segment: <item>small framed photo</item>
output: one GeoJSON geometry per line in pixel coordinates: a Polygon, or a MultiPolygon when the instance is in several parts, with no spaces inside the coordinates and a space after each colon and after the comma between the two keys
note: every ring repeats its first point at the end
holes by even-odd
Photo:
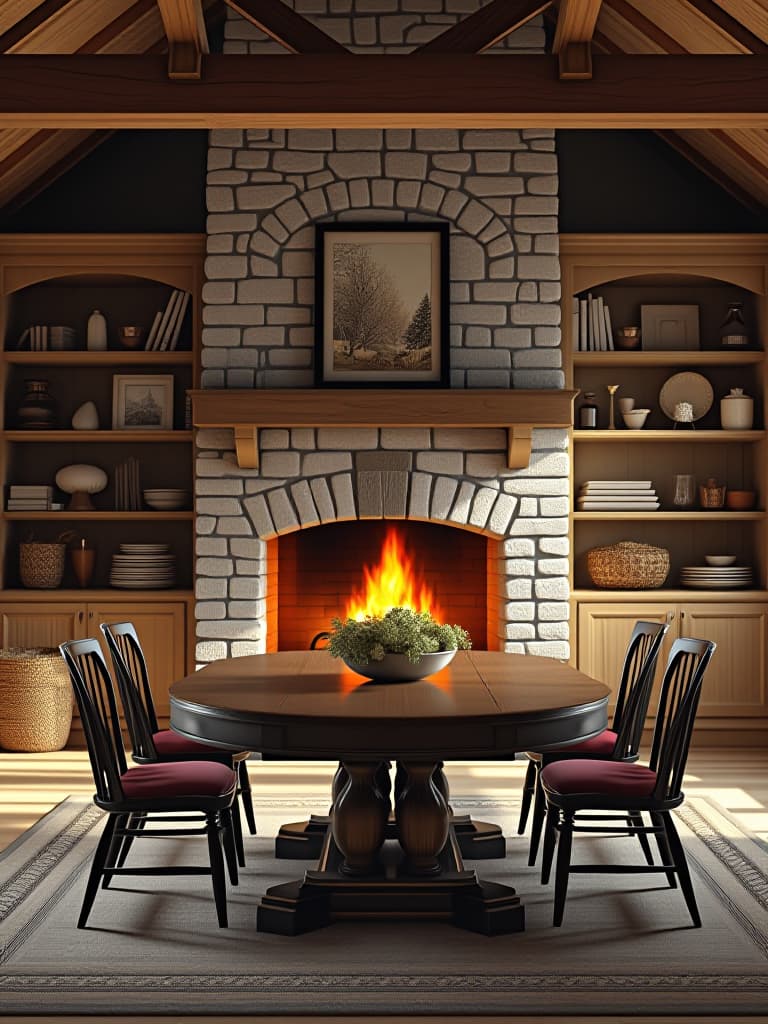
{"type": "Polygon", "coordinates": [[[341,387],[448,387],[449,379],[449,231],[447,223],[370,223],[321,224],[316,227],[316,307],[315,380],[318,385],[341,387]]]}
{"type": "Polygon", "coordinates": [[[700,348],[699,329],[699,305],[641,305],[641,327],[642,349],[655,351],[695,350],[700,348]]]}
{"type": "Polygon", "coordinates": [[[173,398],[174,378],[172,374],[165,375],[113,375],[112,430],[173,430],[173,398]]]}

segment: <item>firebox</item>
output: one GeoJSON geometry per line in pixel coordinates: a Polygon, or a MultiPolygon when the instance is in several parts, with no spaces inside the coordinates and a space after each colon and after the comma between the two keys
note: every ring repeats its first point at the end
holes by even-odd
{"type": "Polygon", "coordinates": [[[498,616],[498,584],[493,567],[498,560],[498,540],[448,525],[413,521],[362,520],[327,524],[286,534],[268,541],[267,651],[307,649],[316,635],[330,628],[331,618],[383,613],[396,604],[430,611],[437,620],[461,625],[470,633],[474,649],[489,649],[488,637],[498,616]]]}

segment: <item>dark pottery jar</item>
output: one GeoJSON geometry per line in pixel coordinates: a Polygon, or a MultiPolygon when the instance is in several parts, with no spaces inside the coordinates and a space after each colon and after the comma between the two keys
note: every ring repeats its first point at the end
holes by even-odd
{"type": "Polygon", "coordinates": [[[55,428],[57,419],[56,401],[50,396],[48,389],[49,385],[47,380],[29,379],[25,381],[26,392],[22,401],[17,410],[17,419],[18,427],[22,429],[37,429],[42,430],[55,428]]]}

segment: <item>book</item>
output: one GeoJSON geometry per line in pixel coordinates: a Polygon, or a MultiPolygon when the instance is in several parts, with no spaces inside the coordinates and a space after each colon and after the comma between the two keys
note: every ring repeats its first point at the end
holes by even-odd
{"type": "Polygon", "coordinates": [[[162,331],[159,330],[155,345],[155,351],[166,349],[168,343],[178,315],[179,306],[184,293],[180,290],[176,290],[171,298],[168,310],[168,315],[162,331]]]}
{"type": "Polygon", "coordinates": [[[53,494],[53,487],[49,485],[10,485],[9,492],[10,497],[51,497],[53,494]]]}
{"type": "Polygon", "coordinates": [[[172,308],[179,293],[178,289],[174,289],[171,294],[164,310],[157,330],[152,348],[153,351],[157,351],[164,336],[171,313],[172,308]]]}
{"type": "Polygon", "coordinates": [[[190,292],[183,292],[178,302],[174,321],[167,331],[167,338],[161,347],[165,350],[175,350],[190,297],[190,292]]]}
{"type": "Polygon", "coordinates": [[[650,489],[653,485],[652,481],[648,480],[588,480],[584,482],[583,486],[588,487],[611,487],[618,485],[632,489],[641,488],[650,489]]]}
{"type": "Polygon", "coordinates": [[[615,349],[610,311],[608,304],[604,304],[603,308],[604,314],[605,325],[607,345],[607,351],[615,351],[615,349]]]}
{"type": "Polygon", "coordinates": [[[580,351],[588,351],[589,346],[588,341],[588,304],[586,298],[580,298],[579,303],[580,324],[579,333],[580,351]]]}
{"type": "Polygon", "coordinates": [[[31,348],[31,342],[30,338],[31,334],[31,328],[27,327],[22,333],[19,338],[16,345],[16,349],[21,349],[24,347],[25,343],[29,343],[31,348]]]}
{"type": "Polygon", "coordinates": [[[599,501],[610,506],[615,506],[630,503],[637,503],[643,505],[658,503],[658,496],[654,495],[645,495],[636,497],[632,495],[614,496],[585,495],[577,497],[577,505],[588,504],[594,501],[599,501]]]}
{"type": "Polygon", "coordinates": [[[151,326],[145,345],[145,351],[150,351],[153,347],[159,325],[162,315],[162,311],[157,311],[151,326]]]}
{"type": "Polygon", "coordinates": [[[660,505],[658,501],[654,503],[643,503],[631,501],[618,505],[613,504],[598,500],[594,500],[579,506],[578,511],[654,511],[659,509],[660,505]]]}
{"type": "Polygon", "coordinates": [[[578,297],[574,297],[572,301],[572,346],[575,351],[579,351],[581,349],[580,326],[579,307],[580,303],[578,297]]]}
{"type": "Polygon", "coordinates": [[[598,303],[596,298],[590,295],[590,315],[592,342],[592,349],[595,351],[600,351],[600,338],[598,320],[598,303]]]}
{"type": "Polygon", "coordinates": [[[602,296],[597,296],[595,301],[596,307],[596,314],[599,351],[607,351],[607,338],[605,326],[604,302],[602,296]]]}

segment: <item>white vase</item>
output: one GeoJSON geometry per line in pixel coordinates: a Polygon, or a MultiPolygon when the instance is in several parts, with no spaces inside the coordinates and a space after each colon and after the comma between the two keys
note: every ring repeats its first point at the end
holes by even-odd
{"type": "Polygon", "coordinates": [[[92,401],[87,401],[77,408],[72,417],[71,423],[73,430],[95,430],[99,429],[99,420],[97,408],[92,401]]]}
{"type": "Polygon", "coordinates": [[[87,327],[87,350],[92,351],[105,350],[107,347],[107,327],[105,318],[99,310],[95,309],[88,318],[87,327]]]}
{"type": "Polygon", "coordinates": [[[720,408],[721,425],[723,430],[748,430],[752,428],[754,403],[752,398],[743,394],[742,388],[732,388],[730,394],[721,399],[720,408]]]}

